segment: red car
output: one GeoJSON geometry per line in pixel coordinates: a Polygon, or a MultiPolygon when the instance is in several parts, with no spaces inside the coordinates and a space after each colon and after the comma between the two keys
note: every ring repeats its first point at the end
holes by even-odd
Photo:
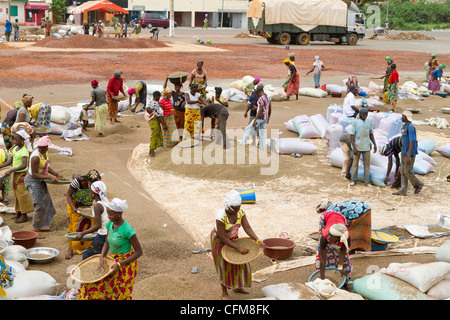
{"type": "MultiPolygon", "coordinates": [[[[169,28],[170,24],[170,20],[168,19],[163,15],[159,13],[145,13],[140,18],[139,17],[137,22],[144,28],[146,27],[149,28],[157,27],[161,27],[165,29],[169,28]]],[[[174,25],[176,28],[177,24],[174,20],[174,25]]]]}

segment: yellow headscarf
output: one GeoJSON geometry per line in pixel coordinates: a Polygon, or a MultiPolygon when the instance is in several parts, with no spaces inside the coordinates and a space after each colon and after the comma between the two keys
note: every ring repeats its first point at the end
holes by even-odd
{"type": "Polygon", "coordinates": [[[288,58],[284,60],[283,63],[288,63],[293,64],[291,60],[288,58]]]}

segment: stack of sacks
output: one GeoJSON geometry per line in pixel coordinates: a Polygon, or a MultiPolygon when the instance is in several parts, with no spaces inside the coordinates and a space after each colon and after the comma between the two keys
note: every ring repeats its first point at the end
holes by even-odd
{"type": "Polygon", "coordinates": [[[340,113],[342,116],[343,111],[342,107],[338,105],[334,104],[331,104],[327,109],[327,111],[326,120],[331,124],[337,123],[337,120],[336,122],[332,122],[331,115],[335,113],[340,113]]]}

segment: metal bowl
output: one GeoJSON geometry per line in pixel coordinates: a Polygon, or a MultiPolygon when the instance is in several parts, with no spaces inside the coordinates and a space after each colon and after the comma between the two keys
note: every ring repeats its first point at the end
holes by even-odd
{"type": "Polygon", "coordinates": [[[40,264],[44,264],[52,262],[60,252],[56,249],[47,247],[36,247],[34,248],[28,249],[26,255],[27,258],[30,262],[40,264]],[[45,258],[42,258],[30,257],[35,254],[44,254],[50,256],[45,258]]]}

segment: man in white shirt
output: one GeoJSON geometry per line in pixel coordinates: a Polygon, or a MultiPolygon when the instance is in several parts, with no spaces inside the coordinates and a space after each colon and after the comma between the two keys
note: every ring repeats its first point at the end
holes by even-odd
{"type": "Polygon", "coordinates": [[[356,106],[355,96],[358,92],[358,88],[354,86],[351,86],[349,91],[346,96],[343,105],[343,113],[346,117],[350,118],[353,117],[353,118],[357,116],[359,112],[358,108],[356,106]]]}

